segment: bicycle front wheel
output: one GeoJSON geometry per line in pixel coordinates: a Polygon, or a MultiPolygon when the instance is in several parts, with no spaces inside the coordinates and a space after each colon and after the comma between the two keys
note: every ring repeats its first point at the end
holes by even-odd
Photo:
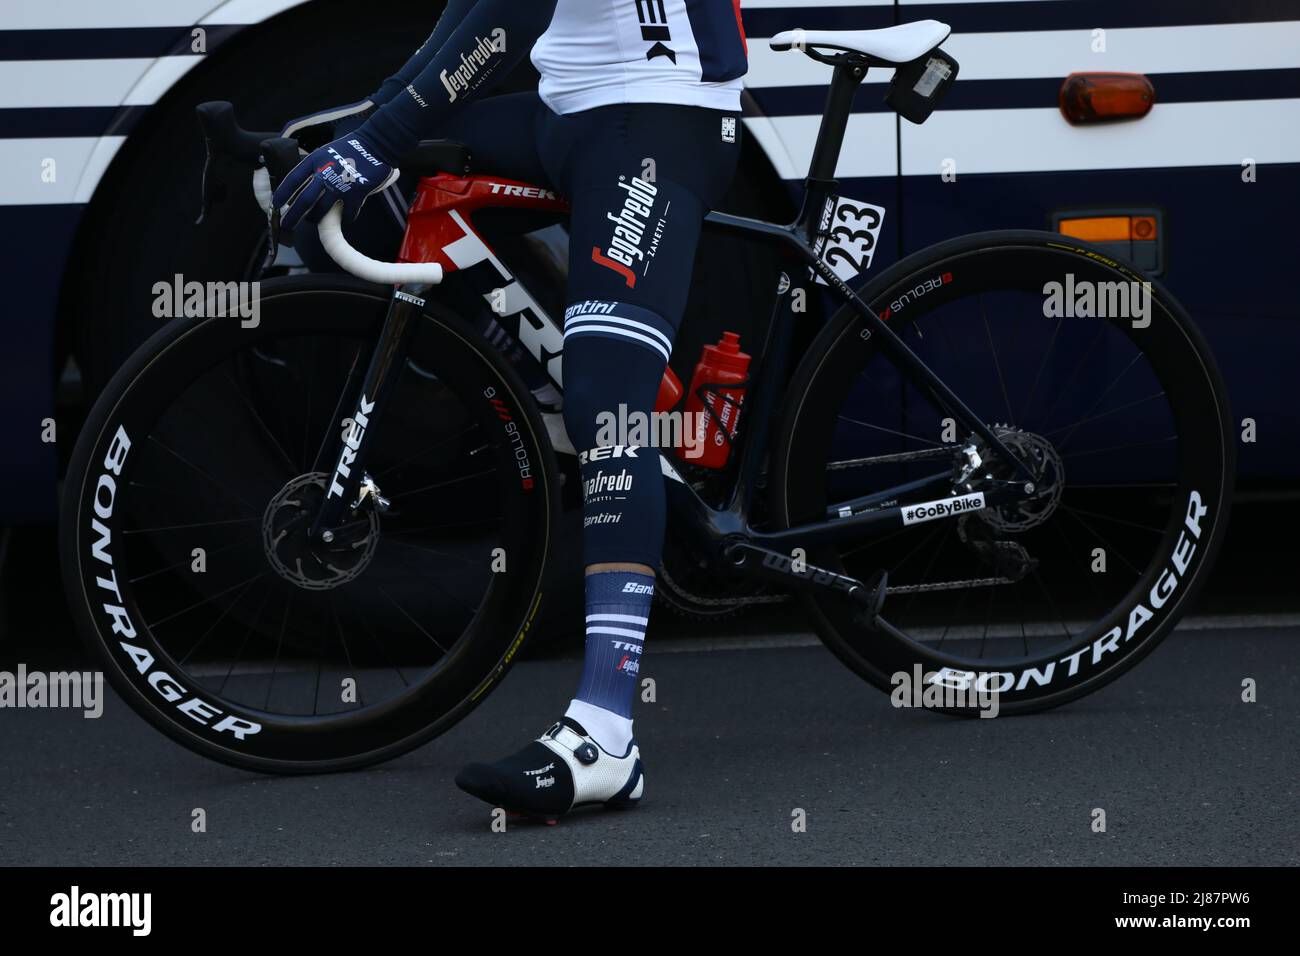
{"type": "MultiPolygon", "coordinates": [[[[1012,479],[1011,469],[928,390],[895,366],[855,312],[845,308],[822,332],[793,378],[774,454],[775,500],[784,527],[905,504],[896,522],[878,536],[809,549],[808,561],[861,578],[887,568],[890,586],[877,630],[863,626],[848,603],[817,595],[807,599],[823,641],[858,674],[888,692],[900,673],[941,690],[997,693],[1002,713],[1052,707],[1091,692],[1134,665],[1172,630],[1211,568],[1226,528],[1235,456],[1224,386],[1207,346],[1189,317],[1168,292],[1096,249],[1057,234],[1018,231],[978,234],[943,243],[900,261],[867,287],[862,298],[1038,478],[1033,496],[1014,505],[985,508],[976,495],[1012,479]],[[909,481],[952,475],[947,497],[960,497],[968,510],[945,508],[907,489],[909,481]]],[[[940,709],[970,713],[969,697],[935,695],[940,709]]]]}
{"type": "Polygon", "coordinates": [[[497,684],[535,622],[557,507],[554,457],[527,390],[494,350],[455,316],[429,313],[418,323],[384,417],[377,421],[366,470],[389,506],[357,508],[329,546],[307,539],[306,530],[330,482],[333,459],[389,302],[383,292],[353,279],[310,276],[263,283],[257,327],[244,328],[237,317],[177,321],[157,333],[121,368],[90,413],[70,465],[63,506],[62,543],[65,586],[76,622],[116,689],[135,710],[182,745],[214,759],[261,772],[341,771],[392,757],[432,738],[461,718],[497,684]]]}

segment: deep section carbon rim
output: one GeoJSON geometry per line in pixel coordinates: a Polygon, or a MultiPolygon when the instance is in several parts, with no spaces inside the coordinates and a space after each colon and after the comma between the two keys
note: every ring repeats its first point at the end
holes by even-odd
{"type": "Polygon", "coordinates": [[[265,295],[261,328],[251,331],[210,319],[159,345],[126,386],[108,389],[85,434],[84,468],[70,488],[72,587],[82,592],[91,629],[132,705],[183,742],[209,755],[262,769],[337,769],[390,755],[429,736],[441,720],[480,699],[515,652],[536,608],[551,514],[550,487],[533,430],[508,379],[465,333],[439,322],[421,322],[366,469],[388,508],[363,507],[328,547],[307,542],[304,529],[332,477],[319,469],[320,450],[349,412],[342,408],[349,373],[366,362],[385,300],[354,293],[265,295]]]}
{"type": "Polygon", "coordinates": [[[961,495],[899,495],[905,518],[880,537],[823,549],[817,557],[860,579],[887,567],[890,586],[879,631],[870,631],[845,607],[819,599],[813,608],[828,643],[850,666],[884,688],[896,673],[932,673],[929,683],[999,691],[1004,708],[1061,702],[1118,674],[1170,630],[1222,535],[1232,458],[1221,384],[1197,333],[1162,290],[1153,287],[1147,315],[1092,317],[1058,311],[1046,292],[1055,281],[1084,312],[1083,290],[1109,283],[1145,295],[1125,268],[1084,248],[1042,238],[1001,241],[973,237],[948,244],[922,265],[904,263],[873,286],[872,307],[999,437],[1040,476],[1033,497],[1012,507],[975,507],[976,495],[1012,478],[1009,467],[891,363],[855,319],[834,322],[796,380],[781,469],[787,518],[793,523],[833,514],[848,501],[859,510],[895,503],[870,499],[873,493],[933,475],[965,476],[961,495]]]}

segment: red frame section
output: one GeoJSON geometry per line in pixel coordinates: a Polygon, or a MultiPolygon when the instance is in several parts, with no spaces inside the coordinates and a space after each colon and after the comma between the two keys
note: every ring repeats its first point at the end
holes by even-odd
{"type": "Polygon", "coordinates": [[[465,238],[467,228],[482,242],[473,229],[473,215],[482,208],[499,208],[563,213],[569,210],[569,203],[551,191],[526,183],[502,177],[482,175],[459,176],[442,173],[421,179],[409,212],[406,229],[398,260],[402,262],[437,262],[448,272],[456,271],[457,265],[443,252],[448,245],[465,238]],[[454,211],[465,223],[464,227],[452,217],[454,211]]]}

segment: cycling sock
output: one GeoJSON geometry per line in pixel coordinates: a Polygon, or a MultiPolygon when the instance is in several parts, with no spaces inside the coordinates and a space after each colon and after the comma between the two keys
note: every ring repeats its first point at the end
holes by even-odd
{"type": "Polygon", "coordinates": [[[586,646],[583,670],[578,691],[565,714],[585,726],[591,736],[608,752],[618,755],[626,752],[632,740],[631,707],[638,681],[639,665],[654,589],[654,577],[642,573],[622,571],[607,571],[586,575],[586,646]]]}

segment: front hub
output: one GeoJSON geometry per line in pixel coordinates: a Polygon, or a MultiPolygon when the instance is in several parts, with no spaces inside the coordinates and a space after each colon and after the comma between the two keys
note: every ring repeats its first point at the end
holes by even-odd
{"type": "Polygon", "coordinates": [[[322,472],[312,472],[293,478],[269,501],[262,520],[262,541],[267,560],[279,576],[301,588],[309,590],[330,590],[357,578],[372,561],[379,539],[379,518],[374,509],[366,508],[351,513],[349,524],[331,530],[328,541],[311,539],[308,532],[329,486],[330,476],[322,472]]]}

